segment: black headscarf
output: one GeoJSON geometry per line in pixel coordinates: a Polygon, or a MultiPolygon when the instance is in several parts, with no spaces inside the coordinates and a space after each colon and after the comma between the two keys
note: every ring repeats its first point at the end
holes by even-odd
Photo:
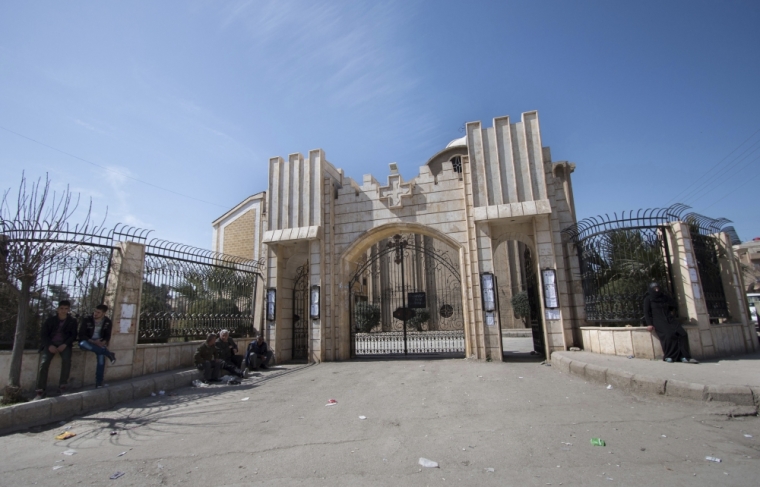
{"type": "Polygon", "coordinates": [[[669,298],[662,290],[662,288],[657,282],[653,282],[649,284],[649,294],[651,301],[658,303],[668,302],[669,298]]]}

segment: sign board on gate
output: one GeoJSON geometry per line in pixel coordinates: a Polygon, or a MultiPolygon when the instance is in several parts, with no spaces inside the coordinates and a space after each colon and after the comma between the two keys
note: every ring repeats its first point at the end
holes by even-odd
{"type": "Polygon", "coordinates": [[[407,298],[408,308],[419,309],[426,308],[426,292],[411,292],[407,294],[407,298]]]}

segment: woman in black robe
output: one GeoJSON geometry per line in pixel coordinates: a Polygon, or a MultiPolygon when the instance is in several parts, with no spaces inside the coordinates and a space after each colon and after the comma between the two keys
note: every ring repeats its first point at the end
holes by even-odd
{"type": "Polygon", "coordinates": [[[664,356],[664,361],[668,362],[699,363],[692,358],[689,351],[687,331],[671,315],[676,306],[672,298],[663,292],[659,284],[654,282],[649,285],[649,290],[643,304],[645,321],[650,332],[654,330],[660,340],[664,356]]]}

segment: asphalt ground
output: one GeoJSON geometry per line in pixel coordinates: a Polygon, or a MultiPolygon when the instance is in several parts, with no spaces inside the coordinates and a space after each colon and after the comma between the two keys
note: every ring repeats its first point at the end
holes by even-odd
{"type": "Polygon", "coordinates": [[[760,467],[760,421],[755,417],[730,418],[716,413],[707,404],[663,397],[635,397],[561,373],[535,359],[521,357],[506,363],[485,363],[462,359],[394,360],[363,360],[307,366],[275,377],[249,379],[240,385],[177,389],[175,394],[135,400],[117,409],[84,416],[69,423],[0,437],[0,485],[99,485],[128,486],[179,485],[216,486],[230,485],[341,486],[388,485],[402,486],[451,485],[600,485],[739,486],[756,485],[760,467]],[[426,468],[417,464],[421,456],[439,463],[439,468],[426,468]],[[54,436],[66,429],[78,436],[58,442],[54,436]],[[607,446],[592,446],[590,439],[603,438],[607,446]],[[706,455],[722,459],[720,463],[705,460],[706,455]],[[77,452],[71,456],[62,454],[71,448],[77,452]],[[125,475],[110,481],[116,471],[125,475]],[[331,398],[338,404],[325,406],[331,398]]]}

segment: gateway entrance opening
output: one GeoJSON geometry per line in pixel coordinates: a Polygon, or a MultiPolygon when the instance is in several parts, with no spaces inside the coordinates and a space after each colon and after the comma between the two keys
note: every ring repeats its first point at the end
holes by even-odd
{"type": "Polygon", "coordinates": [[[442,242],[420,234],[408,234],[382,240],[370,248],[349,283],[352,356],[382,355],[437,354],[447,353],[464,354],[465,348],[461,279],[457,252],[442,242]]]}

